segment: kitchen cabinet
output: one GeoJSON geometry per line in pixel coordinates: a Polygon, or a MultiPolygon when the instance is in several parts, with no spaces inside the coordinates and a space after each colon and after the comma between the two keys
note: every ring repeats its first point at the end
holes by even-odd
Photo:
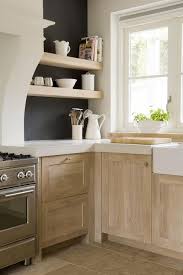
{"type": "Polygon", "coordinates": [[[43,158],[42,163],[42,182],[43,180],[42,189],[42,201],[45,202],[53,201],[67,197],[76,195],[84,193],[87,193],[88,189],[89,181],[89,171],[90,167],[89,156],[88,154],[75,154],[77,155],[47,157],[43,158]]]}
{"type": "Polygon", "coordinates": [[[42,211],[42,225],[43,223],[42,233],[43,241],[42,246],[45,247],[62,242],[66,240],[74,238],[87,233],[88,226],[87,221],[88,198],[86,194],[78,196],[70,197],[62,200],[58,200],[51,202],[43,204],[42,211]]]}
{"type": "Polygon", "coordinates": [[[145,155],[134,155],[122,154],[104,153],[102,157],[102,232],[112,235],[122,237],[147,243],[151,243],[151,165],[151,156],[145,155]]]}
{"type": "Polygon", "coordinates": [[[183,177],[176,176],[160,175],[155,174],[154,177],[152,188],[152,241],[156,246],[178,252],[183,252],[183,191],[183,177]]]}
{"type": "Polygon", "coordinates": [[[88,229],[88,193],[90,181],[91,162],[91,158],[90,154],[76,154],[74,155],[70,155],[47,157],[42,158],[42,165],[41,172],[42,170],[41,199],[41,221],[42,219],[41,228],[41,248],[59,243],[66,240],[80,236],[87,233],[88,229]]]}

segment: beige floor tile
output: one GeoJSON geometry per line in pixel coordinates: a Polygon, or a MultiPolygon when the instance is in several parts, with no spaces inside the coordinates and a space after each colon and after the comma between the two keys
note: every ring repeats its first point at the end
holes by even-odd
{"type": "Polygon", "coordinates": [[[112,251],[118,253],[124,257],[130,260],[133,260],[139,262],[153,262],[156,264],[158,264],[163,265],[163,266],[172,268],[178,271],[182,271],[183,273],[183,261],[168,257],[160,255],[150,252],[139,249],[134,248],[120,244],[111,242],[109,241],[107,241],[102,244],[93,244],[97,246],[103,247],[112,251]]]}
{"type": "Polygon", "coordinates": [[[10,267],[3,270],[0,274],[5,275],[44,275],[49,272],[55,270],[64,266],[69,263],[55,257],[50,256],[45,258],[39,263],[33,264],[27,267],[23,266],[23,264],[19,264],[15,266],[10,267]]]}
{"type": "Polygon", "coordinates": [[[73,264],[87,266],[94,264],[100,259],[102,258],[110,252],[106,250],[98,247],[86,245],[76,245],[74,246],[64,250],[56,255],[55,256],[60,258],[60,259],[64,260],[73,264]]]}
{"type": "Polygon", "coordinates": [[[96,274],[105,275],[183,275],[182,268],[183,262],[166,257],[160,256],[153,253],[147,252],[118,244],[108,242],[101,245],[95,245],[97,244],[90,245],[78,244],[68,248],[53,252],[45,256],[42,262],[28,267],[25,267],[21,265],[17,265],[0,271],[0,275],[73,275],[92,275],[96,274]]]}
{"type": "Polygon", "coordinates": [[[88,265],[88,269],[89,268],[98,272],[101,272],[105,274],[115,274],[113,275],[120,274],[131,274],[129,273],[130,269],[130,265],[134,262],[128,260],[122,256],[122,255],[111,252],[109,252],[109,253],[101,258],[100,257],[96,263],[95,261],[95,264],[88,265]]]}
{"type": "Polygon", "coordinates": [[[114,243],[110,241],[107,241],[101,244],[94,243],[93,245],[104,248],[105,249],[115,252],[119,253],[121,255],[130,260],[132,260],[138,255],[139,251],[140,250],[131,247],[116,243],[114,243]]]}
{"type": "Polygon", "coordinates": [[[169,268],[149,262],[135,262],[131,260],[128,260],[121,255],[114,253],[109,254],[111,255],[106,255],[101,259],[100,259],[93,265],[88,266],[91,270],[95,270],[96,271],[101,272],[107,275],[178,275],[178,271],[177,273],[174,269],[169,268]]]}
{"type": "Polygon", "coordinates": [[[134,274],[135,275],[177,275],[178,273],[173,269],[156,264],[155,263],[147,262],[141,263],[143,262],[135,262],[132,267],[132,271],[134,274]]]}
{"type": "Polygon", "coordinates": [[[176,259],[160,255],[153,253],[140,250],[138,254],[136,255],[135,259],[138,260],[139,256],[142,260],[142,258],[151,262],[153,262],[157,264],[163,265],[163,266],[172,268],[183,272],[183,261],[176,259]]]}
{"type": "Polygon", "coordinates": [[[70,264],[66,266],[65,266],[62,268],[55,271],[53,271],[49,273],[45,274],[48,275],[95,275],[100,274],[93,271],[89,270],[85,268],[70,264]]]}

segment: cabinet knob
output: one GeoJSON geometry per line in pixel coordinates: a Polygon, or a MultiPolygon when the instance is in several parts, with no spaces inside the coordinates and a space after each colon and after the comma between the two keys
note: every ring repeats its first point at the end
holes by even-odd
{"type": "Polygon", "coordinates": [[[147,162],[145,162],[144,165],[145,167],[149,167],[149,163],[147,162]]]}
{"type": "Polygon", "coordinates": [[[63,161],[63,162],[70,161],[72,159],[68,157],[66,157],[63,161]]]}

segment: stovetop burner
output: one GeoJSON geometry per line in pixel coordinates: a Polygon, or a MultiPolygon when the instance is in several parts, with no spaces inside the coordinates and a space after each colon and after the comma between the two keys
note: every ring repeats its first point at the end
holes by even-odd
{"type": "Polygon", "coordinates": [[[38,159],[31,156],[32,155],[26,154],[19,154],[4,152],[0,152],[0,190],[16,186],[25,185],[29,184],[35,181],[36,179],[36,171],[37,173],[36,164],[38,163],[38,159]]]}
{"type": "Polygon", "coordinates": [[[32,156],[27,154],[28,155],[20,154],[8,153],[0,152],[0,161],[5,161],[16,160],[20,160],[32,158],[32,156]]]}

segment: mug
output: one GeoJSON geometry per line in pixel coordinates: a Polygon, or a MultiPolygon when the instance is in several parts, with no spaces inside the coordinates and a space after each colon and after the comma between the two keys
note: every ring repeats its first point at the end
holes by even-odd
{"type": "Polygon", "coordinates": [[[34,78],[34,85],[40,86],[44,86],[44,78],[39,76],[38,76],[34,78]]]}

